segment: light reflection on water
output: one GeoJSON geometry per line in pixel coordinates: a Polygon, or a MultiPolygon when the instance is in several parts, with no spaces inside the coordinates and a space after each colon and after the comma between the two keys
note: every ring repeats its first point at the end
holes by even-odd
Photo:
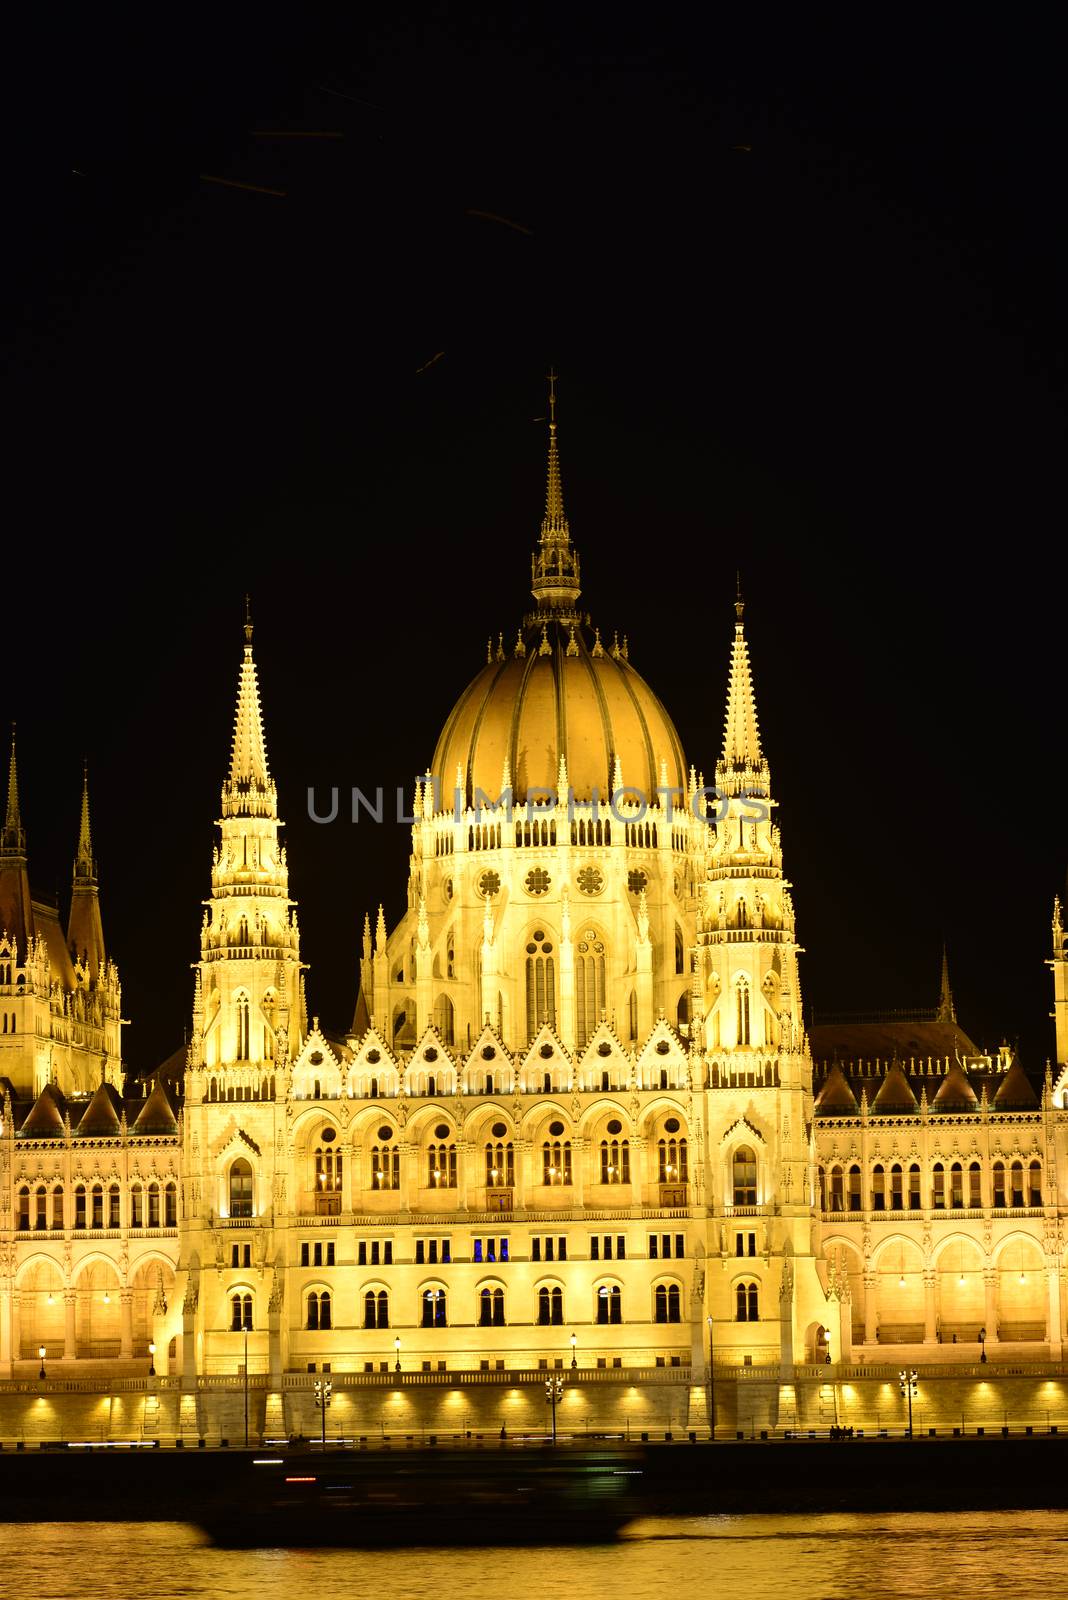
{"type": "Polygon", "coordinates": [[[579,1549],[335,1551],[216,1551],[195,1528],[182,1524],[52,1523],[0,1525],[0,1559],[4,1592],[47,1600],[127,1600],[131,1594],[166,1600],[312,1600],[317,1593],[341,1600],[425,1600],[428,1594],[480,1600],[595,1600],[614,1594],[630,1600],[677,1600],[686,1589],[714,1600],[745,1594],[759,1600],[784,1590],[792,1600],[916,1600],[992,1596],[1002,1600],[1032,1600],[1040,1586],[1061,1593],[1068,1527],[1067,1512],[975,1513],[717,1517],[643,1520],[616,1545],[579,1549]]]}

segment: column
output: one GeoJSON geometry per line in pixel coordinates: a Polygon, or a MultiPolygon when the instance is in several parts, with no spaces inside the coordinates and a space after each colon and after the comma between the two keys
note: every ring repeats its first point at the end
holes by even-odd
{"type": "Polygon", "coordinates": [[[458,1205],[461,1211],[468,1209],[468,1198],[470,1170],[474,1155],[475,1148],[469,1141],[461,1139],[457,1141],[458,1189],[458,1205]]]}
{"type": "Polygon", "coordinates": [[[924,1286],[924,1344],[933,1344],[937,1342],[937,1318],[938,1314],[937,1295],[937,1273],[926,1269],[923,1276],[924,1286]]]}
{"type": "Polygon", "coordinates": [[[20,1306],[21,1296],[19,1291],[13,1285],[10,1292],[10,1352],[12,1367],[12,1375],[14,1375],[14,1365],[21,1359],[21,1323],[20,1306]]]}
{"type": "Polygon", "coordinates": [[[866,1345],[876,1344],[878,1340],[878,1309],[877,1292],[878,1278],[876,1273],[867,1273],[864,1278],[865,1296],[865,1304],[864,1313],[865,1325],[864,1340],[866,1345]]]}
{"type": "Polygon", "coordinates": [[[128,1288],[123,1288],[120,1293],[121,1326],[120,1339],[120,1359],[133,1359],[133,1291],[128,1288]]]}
{"type": "Polygon", "coordinates": [[[573,1204],[577,1207],[581,1207],[584,1203],[584,1185],[586,1173],[585,1165],[587,1158],[587,1141],[581,1137],[574,1137],[572,1141],[572,1194],[573,1204]]]}
{"type": "Polygon", "coordinates": [[[527,1208],[530,1188],[535,1179],[531,1164],[535,1158],[531,1140],[518,1138],[515,1142],[515,1185],[514,1204],[516,1211],[527,1208]]]}
{"type": "Polygon", "coordinates": [[[77,1293],[73,1288],[69,1288],[64,1291],[64,1345],[63,1360],[75,1361],[77,1357],[77,1293]]]}
{"type": "Polygon", "coordinates": [[[1060,1360],[1063,1346],[1062,1331],[1063,1326],[1059,1271],[1056,1257],[1049,1257],[1047,1261],[1048,1308],[1047,1313],[1047,1339],[1050,1349],[1050,1360],[1060,1360]]]}
{"type": "Polygon", "coordinates": [[[998,1272],[996,1268],[986,1268],[984,1272],[986,1342],[987,1346],[998,1343],[998,1272]]]}

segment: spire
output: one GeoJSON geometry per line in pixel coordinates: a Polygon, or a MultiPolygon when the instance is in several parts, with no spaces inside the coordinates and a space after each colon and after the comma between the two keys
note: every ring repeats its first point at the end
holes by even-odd
{"type": "Polygon", "coordinates": [[[735,605],[736,619],[729,674],[723,753],[717,771],[717,785],[734,793],[740,788],[753,795],[767,794],[769,783],[767,764],[761,750],[755,696],[743,622],[744,607],[739,584],[735,605]]]}
{"type": "Polygon", "coordinates": [[[957,1017],[949,977],[947,951],[943,942],[940,998],[936,1021],[957,1024],[957,1017]]]}
{"type": "Polygon", "coordinates": [[[579,559],[570,544],[569,524],[564,509],[557,440],[555,371],[549,372],[549,434],[546,506],[541,525],[539,548],[532,560],[532,592],[540,608],[568,612],[579,599],[579,559]]]}
{"type": "Polygon", "coordinates": [[[93,857],[89,813],[87,765],[83,768],[83,783],[77,852],[74,863],[71,904],[68,922],[67,944],[75,958],[85,958],[94,982],[106,964],[106,955],[98,890],[96,862],[93,857]]]}
{"type": "Polygon", "coordinates": [[[229,775],[223,787],[223,815],[276,815],[276,790],[270,778],[263,727],[256,668],[252,652],[253,626],[246,596],[245,645],[239,680],[229,775]]]}
{"type": "Polygon", "coordinates": [[[6,814],[2,837],[0,837],[0,849],[4,853],[20,855],[24,854],[26,841],[21,819],[18,788],[16,749],[16,731],[14,721],[11,726],[11,743],[6,814]]]}
{"type": "Polygon", "coordinates": [[[93,856],[90,824],[87,763],[83,767],[83,785],[78,843],[74,869],[75,882],[96,882],[96,864],[93,856]]]}

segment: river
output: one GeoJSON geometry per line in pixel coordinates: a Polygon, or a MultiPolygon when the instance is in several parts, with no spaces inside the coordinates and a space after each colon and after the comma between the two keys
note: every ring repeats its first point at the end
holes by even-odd
{"type": "Polygon", "coordinates": [[[36,1600],[129,1600],[130,1595],[165,1600],[311,1600],[320,1595],[342,1600],[426,1600],[430,1596],[483,1600],[676,1600],[687,1594],[712,1600],[759,1600],[784,1593],[792,1600],[834,1600],[862,1596],[867,1600],[995,1597],[999,1600],[1032,1600],[1037,1592],[1061,1593],[1067,1568],[1068,1512],[1002,1512],[990,1513],[716,1517],[642,1521],[627,1531],[617,1545],[586,1548],[362,1551],[218,1551],[190,1525],[169,1523],[38,1523],[0,1526],[3,1592],[36,1600]]]}

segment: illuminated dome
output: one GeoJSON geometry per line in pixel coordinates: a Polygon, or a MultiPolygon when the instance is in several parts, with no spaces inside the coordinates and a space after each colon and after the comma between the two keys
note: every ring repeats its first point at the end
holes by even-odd
{"type": "Polygon", "coordinates": [[[473,802],[476,790],[495,802],[510,783],[514,800],[524,802],[533,790],[556,792],[562,755],[566,761],[568,782],[576,800],[589,800],[595,789],[604,802],[621,784],[651,801],[663,783],[682,791],[687,771],[679,737],[663,705],[628,660],[626,642],[606,648],[586,615],[575,609],[579,594],[579,557],[571,546],[560,481],[555,419],[550,421],[548,488],[540,541],[532,563],[532,591],[538,608],[527,616],[515,642],[506,648],[503,634],[484,667],[458,701],[438,741],[432,769],[441,786],[443,806],[451,808],[459,772],[463,774],[465,801],[473,802]]]}

